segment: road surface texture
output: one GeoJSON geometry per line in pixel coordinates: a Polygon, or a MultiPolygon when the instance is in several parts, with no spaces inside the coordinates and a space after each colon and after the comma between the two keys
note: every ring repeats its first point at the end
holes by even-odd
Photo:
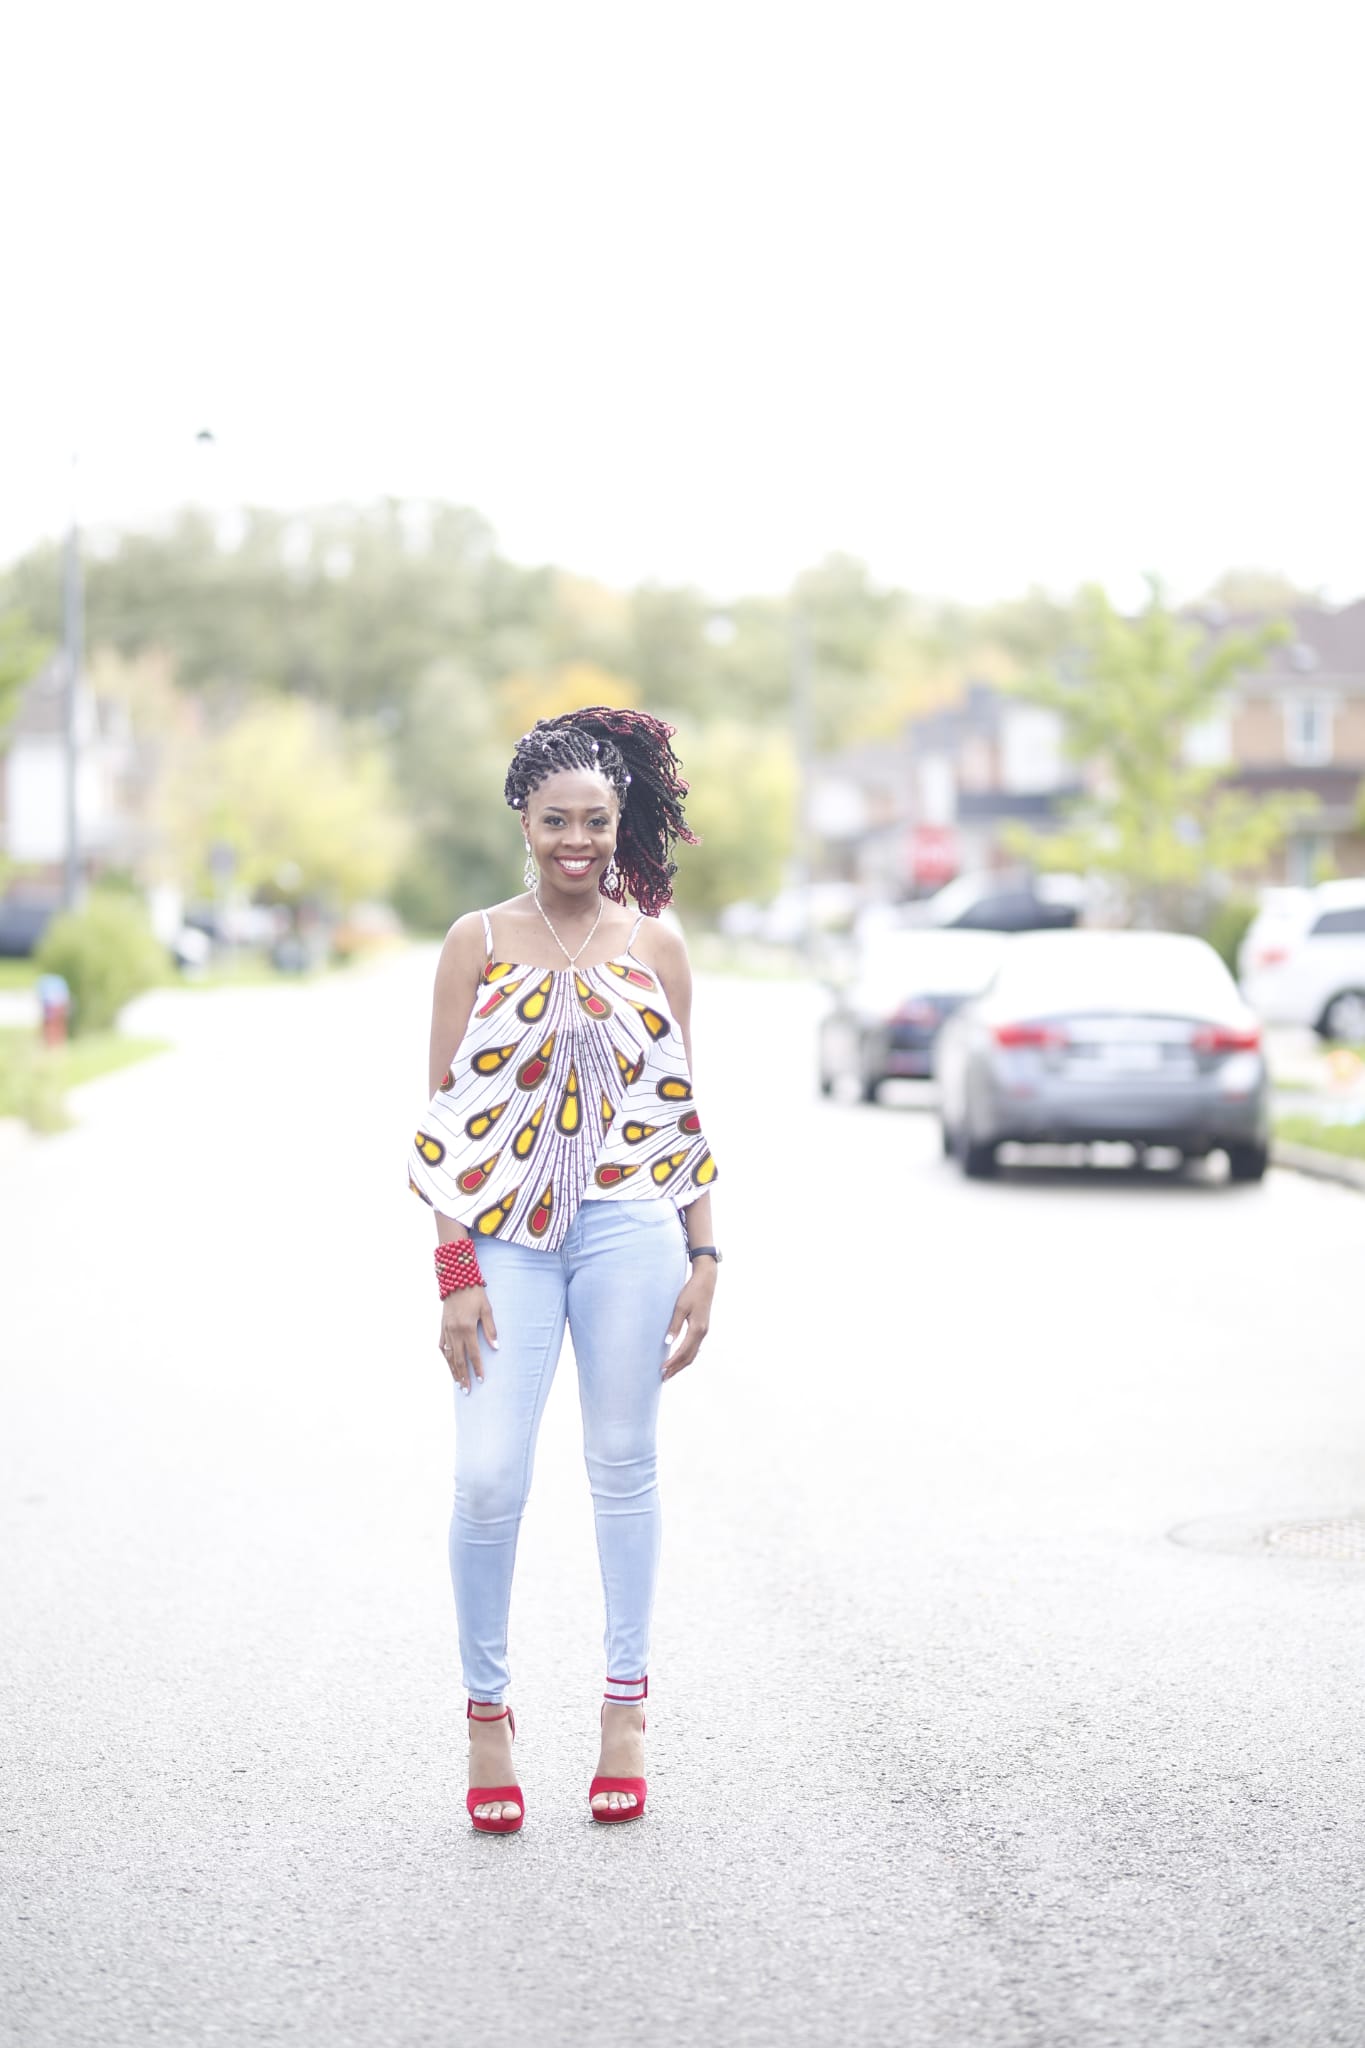
{"type": "Polygon", "coordinates": [[[812,1091],[814,998],[789,984],[709,983],[697,999],[700,1095],[723,1171],[716,1214],[727,1258],[704,1360],[665,1394],[665,1561],[651,1677],[648,1816],[608,1831],[587,1816],[601,1674],[598,1590],[570,1359],[564,1360],[543,1434],[514,1607],[518,1766],[529,1814],[519,1837],[475,1838],[463,1812],[464,1723],[444,1554],[454,1398],[437,1352],[430,1216],[404,1188],[403,1152],[423,1099],[430,950],[303,988],[146,998],[137,1026],[174,1034],[179,1051],[99,1085],[79,1129],[7,1160],[1,1172],[2,1304],[4,2036],[22,2048],[270,2043],[392,2048],[538,2044],[905,2044],[905,2048],[1359,2048],[1365,2034],[1364,1566],[1173,1542],[1176,1525],[1359,1508],[1365,1496],[1360,1196],[1278,1172],[1262,1187],[1029,1168],[970,1185],[939,1158],[935,1124],[918,1108],[821,1104],[812,1091]]]}

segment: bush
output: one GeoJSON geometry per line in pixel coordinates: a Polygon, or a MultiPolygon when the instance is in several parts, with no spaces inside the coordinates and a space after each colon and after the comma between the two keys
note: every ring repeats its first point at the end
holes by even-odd
{"type": "Polygon", "coordinates": [[[122,895],[95,893],[83,909],[62,914],[51,922],[34,957],[38,970],[63,975],[71,992],[70,1029],[74,1036],[111,1028],[127,1001],[157,983],[169,969],[168,956],[154,936],[141,906],[122,895]]]}
{"type": "Polygon", "coordinates": [[[1207,920],[1203,935],[1219,954],[1235,978],[1237,974],[1237,954],[1242,940],[1256,914],[1256,904],[1248,898],[1231,897],[1217,906],[1207,920]]]}
{"type": "Polygon", "coordinates": [[[0,1032],[0,1117],[19,1117],[36,1131],[53,1132],[67,1128],[69,1120],[66,1110],[59,1054],[41,1047],[31,1030],[0,1032]]]}

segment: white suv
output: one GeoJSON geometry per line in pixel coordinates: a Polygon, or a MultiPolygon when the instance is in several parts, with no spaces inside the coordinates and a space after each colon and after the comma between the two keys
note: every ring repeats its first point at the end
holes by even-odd
{"type": "Polygon", "coordinates": [[[1308,890],[1274,892],[1248,931],[1239,953],[1240,980],[1245,999],[1267,1023],[1309,1025],[1326,1038],[1365,1044],[1365,877],[1325,883],[1308,890]]]}

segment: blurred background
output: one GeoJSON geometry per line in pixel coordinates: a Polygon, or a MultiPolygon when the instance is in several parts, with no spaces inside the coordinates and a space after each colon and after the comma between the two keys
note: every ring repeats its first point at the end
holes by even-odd
{"type": "Polygon", "coordinates": [[[311,4],[78,5],[12,10],[5,37],[0,446],[0,1505],[9,1553],[6,1742],[17,2042],[326,2038],[425,2048],[495,2000],[507,2039],[597,2041],[620,2022],[622,1958],[666,2041],[1187,2044],[1361,2040],[1359,1685],[1365,1531],[1357,1191],[1365,1175],[1365,447],[1359,10],[1325,0],[786,5],[311,4]],[[681,849],[675,908],[696,965],[697,1089],[718,1161],[725,1266],[703,1361],[668,1390],[668,1542],[651,1721],[651,1813],[611,1880],[579,1869],[598,1679],[596,1563],[568,1395],[550,1402],[517,1588],[519,1752],[534,1793],[519,1860],[471,1861],[444,1544],[450,1433],[425,1211],[404,1192],[403,1153],[424,1100],[431,973],[452,919],[521,888],[522,833],[500,794],[512,742],[538,717],[593,703],[640,706],[675,723],[699,847],[681,849]]]}
{"type": "Polygon", "coordinates": [[[499,797],[509,743],[537,717],[591,701],[641,705],[676,722],[702,844],[682,862],[677,906],[704,968],[882,987],[880,935],[904,923],[1161,927],[1207,939],[1284,1038],[1283,1080],[1323,1096],[1345,1084],[1305,1034],[1365,1038],[1360,898],[1333,899],[1329,963],[1302,891],[1365,872],[1365,614],[1352,485],[1361,460],[1346,69],[1323,60],[1345,17],[1311,5],[1313,55],[1237,9],[1154,10],[1174,40],[1062,3],[1025,22],[1003,6],[809,15],[700,8],[681,35],[622,7],[510,8],[495,21],[400,4],[382,40],[312,12],[78,11],[80,34],[33,16],[17,30],[20,94],[2,144],[21,206],[8,253],[23,309],[8,338],[0,499],[0,1114],[53,1121],[60,1073],[86,1075],[127,1045],[34,1063],[35,1003],[89,1042],[149,980],[322,972],[515,888],[519,836],[499,797]],[[1257,913],[1281,912],[1281,944],[1244,944],[1257,913]]]}

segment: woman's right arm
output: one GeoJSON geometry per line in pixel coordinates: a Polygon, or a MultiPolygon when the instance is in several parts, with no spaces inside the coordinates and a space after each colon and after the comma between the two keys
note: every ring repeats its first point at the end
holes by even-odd
{"type": "MultiPolygon", "coordinates": [[[[485,958],[482,918],[469,914],[452,925],[443,946],[435,977],[429,1050],[428,1093],[434,1096],[465,1033],[474,1006],[485,958]]],[[[484,1377],[478,1336],[481,1327],[491,1347],[497,1348],[496,1326],[486,1292],[482,1287],[455,1289],[442,1303],[440,1347],[455,1381],[467,1394],[471,1377],[484,1377]]],[[[466,1226],[436,1212],[438,1241],[443,1243],[470,1236],[466,1226]]]]}

